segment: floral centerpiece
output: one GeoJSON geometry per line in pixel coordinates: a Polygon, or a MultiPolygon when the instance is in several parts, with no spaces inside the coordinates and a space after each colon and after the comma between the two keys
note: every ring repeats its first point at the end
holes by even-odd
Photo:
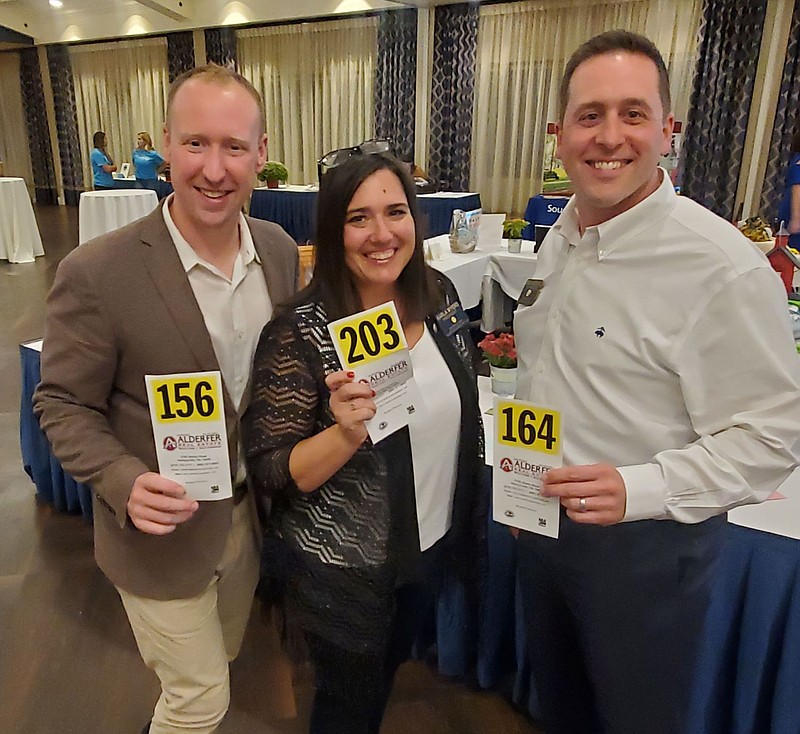
{"type": "Polygon", "coordinates": [[[506,395],[513,395],[515,391],[517,359],[517,355],[514,334],[505,332],[498,335],[493,333],[487,334],[478,345],[490,365],[492,382],[492,391],[497,394],[506,395]]]}
{"type": "Polygon", "coordinates": [[[491,366],[502,368],[515,368],[517,365],[517,355],[514,336],[512,333],[502,333],[498,335],[491,333],[485,336],[478,346],[482,351],[484,356],[491,366]]]}
{"type": "Polygon", "coordinates": [[[284,164],[278,161],[267,161],[262,168],[257,174],[257,178],[261,181],[266,181],[269,188],[273,188],[277,187],[279,182],[286,183],[288,180],[288,171],[284,164]]]}
{"type": "Polygon", "coordinates": [[[513,218],[511,219],[506,219],[503,223],[503,233],[507,239],[517,239],[521,238],[523,229],[530,223],[526,220],[521,218],[513,218]]]}

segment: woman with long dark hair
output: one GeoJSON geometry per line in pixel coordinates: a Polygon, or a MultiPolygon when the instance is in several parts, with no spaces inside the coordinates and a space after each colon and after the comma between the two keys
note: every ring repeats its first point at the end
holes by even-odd
{"type": "Polygon", "coordinates": [[[98,131],[93,134],[93,149],[90,156],[93,175],[93,185],[95,190],[106,190],[115,188],[112,173],[117,171],[117,167],[106,150],[107,141],[106,134],[102,131],[98,131]]]}
{"type": "Polygon", "coordinates": [[[413,183],[400,163],[386,154],[355,154],[322,175],[319,193],[315,269],[310,284],[265,327],[255,356],[253,396],[245,421],[248,464],[257,494],[272,501],[262,565],[265,585],[282,599],[289,629],[301,633],[316,668],[316,688],[310,727],[312,734],[332,733],[377,734],[397,667],[409,656],[412,642],[433,602],[448,563],[467,576],[477,568],[485,519],[479,491],[482,447],[481,428],[470,342],[466,326],[449,318],[458,297],[450,281],[424,264],[420,218],[413,183]],[[342,370],[326,327],[330,321],[394,300],[410,350],[414,376],[423,401],[408,425],[374,445],[364,425],[376,412],[372,389],[342,370]]]}

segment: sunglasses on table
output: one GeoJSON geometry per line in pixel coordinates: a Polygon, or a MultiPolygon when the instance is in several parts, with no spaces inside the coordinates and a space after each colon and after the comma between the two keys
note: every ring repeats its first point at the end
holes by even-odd
{"type": "Polygon", "coordinates": [[[326,171],[341,165],[354,156],[379,154],[380,153],[391,153],[392,149],[392,145],[389,139],[382,138],[366,140],[358,145],[353,147],[337,149],[326,154],[318,160],[318,174],[320,179],[326,171]]]}

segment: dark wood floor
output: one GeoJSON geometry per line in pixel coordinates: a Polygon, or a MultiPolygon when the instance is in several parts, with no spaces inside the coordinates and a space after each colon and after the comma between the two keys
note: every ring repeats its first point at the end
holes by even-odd
{"type": "MultiPolygon", "coordinates": [[[[34,488],[21,466],[18,423],[20,390],[18,343],[42,336],[45,297],[59,260],[77,244],[77,210],[61,207],[37,207],[36,213],[46,253],[33,264],[11,264],[0,260],[0,732],[15,734],[137,734],[148,718],[159,689],[155,677],[141,663],[116,591],[94,565],[91,529],[80,517],[61,515],[35,501],[34,488]]],[[[382,733],[387,734],[536,734],[538,730],[508,705],[502,695],[473,691],[465,686],[442,679],[423,663],[408,663],[400,669],[382,733]]],[[[306,731],[311,692],[308,673],[294,673],[280,653],[275,634],[255,608],[242,653],[232,666],[232,707],[220,730],[220,734],[297,733],[306,731]]]]}

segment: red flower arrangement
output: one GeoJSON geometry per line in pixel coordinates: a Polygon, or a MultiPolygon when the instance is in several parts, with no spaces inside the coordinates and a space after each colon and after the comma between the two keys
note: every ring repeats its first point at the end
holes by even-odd
{"type": "Polygon", "coordinates": [[[514,334],[505,332],[498,335],[491,333],[486,335],[482,341],[478,343],[478,347],[483,351],[483,355],[492,366],[504,368],[513,368],[517,366],[517,353],[515,343],[514,334]]]}

